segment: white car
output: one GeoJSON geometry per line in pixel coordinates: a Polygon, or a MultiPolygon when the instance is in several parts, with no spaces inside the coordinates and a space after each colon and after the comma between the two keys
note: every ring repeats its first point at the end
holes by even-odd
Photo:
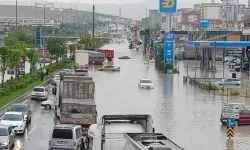
{"type": "Polygon", "coordinates": [[[3,116],[1,120],[0,124],[5,125],[12,126],[15,134],[23,134],[25,131],[26,126],[26,122],[24,118],[24,116],[22,112],[6,112],[3,116]]]}
{"type": "Polygon", "coordinates": [[[51,99],[49,100],[43,101],[41,104],[42,107],[45,107],[45,109],[52,109],[53,107],[54,105],[55,107],[55,101],[51,99]]]}
{"type": "Polygon", "coordinates": [[[61,70],[63,71],[67,74],[71,74],[73,72],[69,69],[65,69],[61,70]]]}
{"type": "Polygon", "coordinates": [[[60,79],[60,75],[58,74],[59,75],[54,75],[54,77],[52,79],[52,84],[57,85],[59,85],[60,79]]]}
{"type": "Polygon", "coordinates": [[[215,82],[215,84],[220,85],[234,85],[238,86],[241,85],[241,81],[239,79],[233,78],[226,78],[228,79],[223,79],[220,81],[215,82]]]}
{"type": "Polygon", "coordinates": [[[35,99],[47,100],[48,93],[46,88],[44,87],[36,86],[38,87],[34,87],[32,91],[31,97],[31,101],[33,99],[35,99]]]}
{"type": "Polygon", "coordinates": [[[138,85],[139,88],[150,89],[154,89],[154,85],[152,81],[153,80],[147,79],[141,79],[138,85]]]}

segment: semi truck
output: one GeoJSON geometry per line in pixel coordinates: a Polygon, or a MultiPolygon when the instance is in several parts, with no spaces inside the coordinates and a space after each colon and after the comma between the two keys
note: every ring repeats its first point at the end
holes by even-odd
{"type": "Polygon", "coordinates": [[[100,122],[97,123],[99,124],[92,124],[89,128],[87,136],[86,149],[99,150],[122,150],[124,146],[127,141],[124,136],[124,133],[153,133],[154,129],[152,125],[153,124],[153,120],[151,116],[150,115],[138,114],[130,114],[126,115],[105,115],[100,118],[100,122]]]}
{"type": "Polygon", "coordinates": [[[92,77],[88,77],[88,75],[86,71],[80,71],[80,69],[76,69],[75,74],[71,74],[69,75],[65,74],[60,76],[60,85],[52,89],[55,91],[56,99],[55,116],[58,117],[61,124],[75,124],[82,125],[83,128],[88,129],[89,126],[96,123],[97,114],[96,105],[94,100],[95,92],[95,82],[94,82],[92,77]]]}
{"type": "Polygon", "coordinates": [[[84,50],[75,50],[75,67],[80,69],[84,68],[88,68],[89,62],[89,53],[88,53],[84,50]]]}

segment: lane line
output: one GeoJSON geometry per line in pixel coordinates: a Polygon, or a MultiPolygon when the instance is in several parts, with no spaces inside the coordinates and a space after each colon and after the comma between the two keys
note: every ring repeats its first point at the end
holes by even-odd
{"type": "Polygon", "coordinates": [[[28,135],[30,135],[36,128],[36,126],[35,126],[29,131],[28,135]]]}

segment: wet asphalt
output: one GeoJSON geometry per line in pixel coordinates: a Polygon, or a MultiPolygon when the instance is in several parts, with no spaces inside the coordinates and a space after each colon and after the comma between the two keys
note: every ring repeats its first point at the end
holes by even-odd
{"type": "MultiPolygon", "coordinates": [[[[94,66],[89,68],[90,75],[93,76],[96,84],[96,99],[98,114],[98,118],[105,114],[152,114],[154,121],[154,126],[157,132],[161,132],[178,144],[188,150],[249,150],[250,126],[241,126],[235,128],[235,136],[232,140],[228,140],[226,136],[226,127],[222,126],[219,120],[221,113],[221,108],[223,104],[231,101],[249,103],[245,98],[229,98],[216,96],[204,93],[189,85],[184,84],[182,80],[184,75],[186,75],[185,66],[186,62],[180,62],[180,67],[181,71],[179,75],[168,75],[156,70],[154,65],[144,65],[145,59],[141,52],[128,49],[128,44],[111,44],[105,46],[105,48],[114,49],[115,53],[114,65],[121,67],[121,72],[103,72],[97,71],[98,67],[94,66]],[[143,78],[148,78],[152,79],[155,85],[155,89],[151,90],[142,90],[138,89],[138,81],[143,78]],[[119,60],[118,57],[124,55],[130,56],[133,59],[127,60],[119,60]]],[[[17,137],[16,144],[14,149],[19,150],[48,150],[48,141],[50,137],[52,128],[56,122],[53,110],[46,110],[40,107],[40,100],[28,101],[33,111],[31,124],[28,128],[24,136],[17,137]]],[[[51,94],[50,98],[54,98],[51,94]]]]}

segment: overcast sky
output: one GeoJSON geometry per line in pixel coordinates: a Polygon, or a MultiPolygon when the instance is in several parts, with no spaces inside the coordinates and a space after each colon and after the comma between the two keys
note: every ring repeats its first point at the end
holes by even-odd
{"type": "MultiPolygon", "coordinates": [[[[159,7],[159,0],[21,0],[17,0],[19,5],[25,5],[34,6],[35,2],[47,3],[49,2],[53,3],[55,7],[70,8],[70,1],[71,1],[73,10],[74,9],[89,11],[92,11],[92,7],[93,1],[96,5],[96,12],[113,15],[119,15],[119,7],[121,7],[122,11],[122,17],[130,18],[138,20],[146,16],[146,10],[154,9],[158,9],[159,7]]],[[[195,4],[201,4],[202,0],[178,0],[178,8],[192,8],[194,3],[195,4]]],[[[0,0],[0,4],[9,5],[15,5],[15,0],[0,0]]],[[[248,0],[240,0],[240,3],[246,4],[248,0]]],[[[209,0],[203,0],[204,1],[211,1],[209,0]]]]}

